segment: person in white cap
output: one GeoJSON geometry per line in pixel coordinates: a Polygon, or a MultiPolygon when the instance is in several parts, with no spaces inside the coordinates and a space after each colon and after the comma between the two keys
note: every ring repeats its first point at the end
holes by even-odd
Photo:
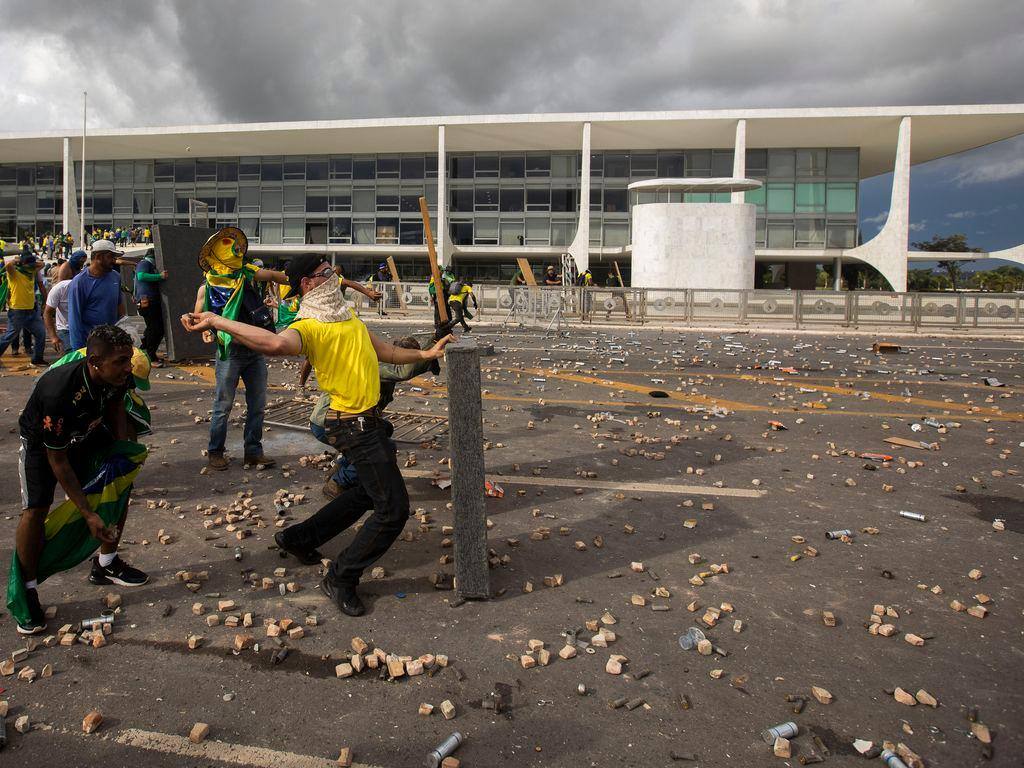
{"type": "Polygon", "coordinates": [[[121,254],[110,240],[100,239],[93,243],[89,266],[74,277],[68,290],[68,323],[72,350],[85,346],[87,338],[92,329],[101,325],[114,325],[125,313],[125,303],[122,295],[119,276],[114,270],[116,260],[121,254]]]}

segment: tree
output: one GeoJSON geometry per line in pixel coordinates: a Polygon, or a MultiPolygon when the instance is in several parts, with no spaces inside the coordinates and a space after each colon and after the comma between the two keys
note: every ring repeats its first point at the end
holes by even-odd
{"type": "MultiPolygon", "coordinates": [[[[979,248],[968,246],[966,235],[958,232],[947,236],[933,235],[929,241],[912,242],[912,246],[920,251],[933,252],[953,252],[957,253],[972,252],[984,252],[979,248]]],[[[958,289],[958,284],[963,275],[962,265],[957,261],[943,261],[941,265],[946,272],[954,291],[958,289]]]]}

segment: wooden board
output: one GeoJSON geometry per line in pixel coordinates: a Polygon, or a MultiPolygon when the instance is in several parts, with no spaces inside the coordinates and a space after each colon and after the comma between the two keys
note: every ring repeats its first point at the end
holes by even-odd
{"type": "Polygon", "coordinates": [[[518,257],[517,262],[523,277],[527,284],[536,288],[537,284],[532,269],[528,261],[525,257],[518,257]]]}
{"type": "Polygon", "coordinates": [[[392,256],[388,256],[386,259],[392,279],[395,284],[395,289],[397,293],[400,308],[403,312],[407,309],[404,297],[404,293],[401,286],[397,266],[392,256]]]}
{"type": "Polygon", "coordinates": [[[445,305],[444,294],[431,226],[427,201],[425,197],[419,197],[419,204],[424,226],[424,233],[428,251],[428,256],[435,288],[435,299],[439,320],[442,325],[448,323],[448,310],[445,305]]]}

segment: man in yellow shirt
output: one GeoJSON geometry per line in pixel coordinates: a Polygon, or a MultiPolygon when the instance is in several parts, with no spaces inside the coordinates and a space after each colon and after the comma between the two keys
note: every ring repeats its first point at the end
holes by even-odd
{"type": "Polygon", "coordinates": [[[379,362],[404,364],[440,358],[451,336],[446,336],[428,350],[400,348],[371,333],[345,303],[330,264],[316,254],[303,254],[291,260],[286,269],[291,293],[303,297],[294,323],[278,334],[207,312],[184,314],[180,320],[188,332],[219,331],[231,334],[234,342],[268,356],[305,356],[314,368],[320,388],[330,395],[330,408],[324,421],[325,441],[337,449],[356,467],[360,482],[339,495],[306,520],[274,535],[279,547],[309,565],[321,561],[317,548],[354,524],[368,509],[374,509],[348,547],[337,556],[321,583],[322,590],[349,616],[360,616],[366,611],[355,589],[364,570],[382,556],[400,534],[409,516],[408,494],[389,437],[393,430],[376,408],[380,395],[379,362]]]}
{"type": "Polygon", "coordinates": [[[23,330],[27,330],[33,337],[32,365],[42,367],[46,366],[43,356],[46,340],[46,334],[39,308],[36,303],[37,286],[45,304],[46,292],[41,279],[42,264],[35,254],[27,253],[10,259],[4,266],[9,287],[9,304],[7,330],[0,339],[0,357],[19,338],[23,330]]]}

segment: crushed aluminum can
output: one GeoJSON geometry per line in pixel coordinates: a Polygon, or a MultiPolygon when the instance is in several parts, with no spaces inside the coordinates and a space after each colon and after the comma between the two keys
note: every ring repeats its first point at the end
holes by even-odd
{"type": "Polygon", "coordinates": [[[439,768],[443,760],[450,755],[460,746],[464,743],[465,739],[463,735],[459,732],[453,732],[450,736],[434,749],[427,754],[426,765],[430,768],[439,768]]]}

